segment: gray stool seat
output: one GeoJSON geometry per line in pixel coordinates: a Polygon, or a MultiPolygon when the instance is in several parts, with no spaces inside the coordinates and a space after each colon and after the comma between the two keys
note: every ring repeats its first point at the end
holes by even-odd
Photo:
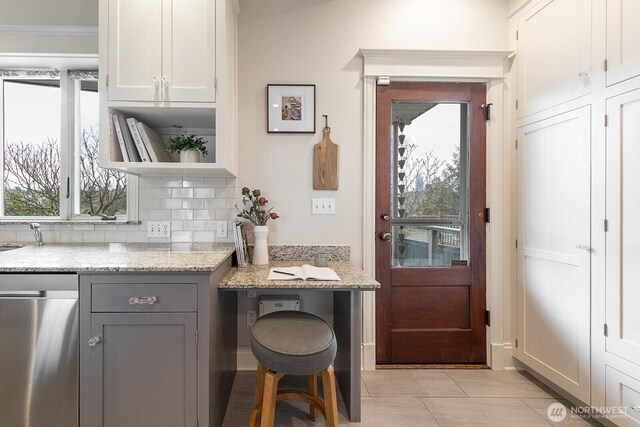
{"type": "Polygon", "coordinates": [[[253,353],[260,363],[273,371],[289,375],[311,375],[327,369],[331,364],[336,356],[337,346],[335,335],[333,330],[329,324],[319,317],[308,313],[295,311],[279,311],[261,317],[253,324],[251,339],[251,346],[253,353]]]}

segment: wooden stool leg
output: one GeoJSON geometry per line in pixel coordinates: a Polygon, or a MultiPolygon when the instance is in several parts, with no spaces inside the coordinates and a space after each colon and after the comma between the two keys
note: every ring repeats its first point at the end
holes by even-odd
{"type": "MultiPolygon", "coordinates": [[[[308,376],[308,391],[311,396],[317,397],[318,395],[317,387],[318,383],[316,373],[308,376]]],[[[310,404],[310,418],[312,421],[316,421],[317,415],[317,411],[316,407],[310,404]]]]}
{"type": "Polygon", "coordinates": [[[283,374],[274,372],[268,369],[265,376],[264,391],[262,402],[262,406],[261,427],[273,427],[275,415],[275,410],[277,398],[278,381],[282,378],[283,374]]]}
{"type": "Polygon", "coordinates": [[[256,380],[254,399],[254,406],[259,405],[262,401],[264,390],[265,377],[267,370],[265,366],[259,363],[258,366],[256,380]]]}
{"type": "Polygon", "coordinates": [[[335,379],[334,367],[330,366],[326,370],[322,372],[322,379],[324,399],[326,414],[327,427],[337,427],[339,424],[338,418],[337,397],[337,393],[335,379]]]}

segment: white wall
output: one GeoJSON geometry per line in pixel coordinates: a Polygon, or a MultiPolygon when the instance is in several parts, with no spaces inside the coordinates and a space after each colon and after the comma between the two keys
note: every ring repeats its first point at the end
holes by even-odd
{"type": "Polygon", "coordinates": [[[357,55],[359,48],[378,49],[507,50],[507,0],[272,0],[242,0],[239,22],[239,149],[240,161],[239,186],[259,187],[267,196],[282,218],[273,223],[270,243],[342,243],[351,245],[352,260],[359,264],[362,259],[362,95],[361,80],[362,60],[357,55]],[[266,87],[267,83],[316,83],[316,135],[296,135],[266,134],[266,87]],[[333,141],[340,145],[340,187],[338,191],[312,191],[312,146],[321,140],[322,114],[328,114],[333,141]],[[311,197],[336,197],[336,214],[332,216],[312,216],[311,212],[311,197]]]}
{"type": "Polygon", "coordinates": [[[33,25],[56,26],[98,26],[98,0],[0,0],[0,25],[13,25],[26,26],[33,25]]]}

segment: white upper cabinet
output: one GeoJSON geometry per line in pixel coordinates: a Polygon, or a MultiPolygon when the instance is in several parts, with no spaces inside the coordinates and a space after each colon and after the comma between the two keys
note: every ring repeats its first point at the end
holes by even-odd
{"type": "Polygon", "coordinates": [[[640,75],[640,0],[607,0],[607,61],[608,65],[606,82],[608,86],[636,76],[640,75]]]}
{"type": "Polygon", "coordinates": [[[518,25],[518,119],[591,93],[591,74],[592,70],[591,51],[591,39],[592,35],[591,24],[592,0],[545,0],[538,3],[521,18],[518,25]]]}
{"type": "Polygon", "coordinates": [[[109,0],[108,45],[109,101],[200,102],[215,102],[216,63],[215,56],[216,29],[215,0],[109,0]]]}

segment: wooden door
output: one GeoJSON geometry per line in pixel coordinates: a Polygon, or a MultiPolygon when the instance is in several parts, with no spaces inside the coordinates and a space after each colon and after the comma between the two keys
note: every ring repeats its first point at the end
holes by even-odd
{"type": "Polygon", "coordinates": [[[640,75],[640,39],[640,2],[636,0],[607,0],[607,35],[606,39],[607,47],[607,70],[606,77],[607,85],[611,85],[636,76],[640,75]]]}
{"type": "Polygon", "coordinates": [[[568,392],[585,402],[590,402],[590,232],[591,228],[590,177],[591,164],[590,107],[586,106],[521,128],[518,133],[518,229],[517,240],[518,262],[518,325],[516,354],[519,359],[568,392]]]}
{"type": "Polygon", "coordinates": [[[485,322],[485,115],[481,105],[485,102],[486,86],[480,83],[393,83],[388,86],[378,86],[377,101],[376,256],[376,278],[382,285],[376,296],[376,331],[377,363],[482,363],[486,362],[485,322]]]}
{"type": "Polygon", "coordinates": [[[205,102],[215,102],[216,56],[216,13],[214,0],[164,0],[163,53],[163,79],[164,101],[205,102]]]}
{"type": "Polygon", "coordinates": [[[162,27],[163,21],[162,0],[109,0],[108,35],[108,64],[109,85],[108,90],[109,100],[138,101],[160,101],[160,93],[162,73],[162,27]]]}
{"type": "Polygon", "coordinates": [[[638,282],[640,277],[640,224],[637,218],[640,211],[640,169],[637,164],[640,157],[640,121],[640,90],[635,90],[607,100],[607,113],[609,117],[609,124],[607,128],[607,161],[606,214],[608,222],[608,230],[606,238],[606,320],[608,327],[608,336],[606,340],[606,351],[636,365],[640,365],[640,311],[637,306],[640,299],[640,287],[638,282]]]}
{"type": "Polygon", "coordinates": [[[91,314],[91,333],[93,337],[100,337],[101,341],[90,350],[90,383],[91,427],[181,426],[190,427],[197,425],[197,363],[196,340],[196,313],[142,313],[110,314],[91,314]]]}

